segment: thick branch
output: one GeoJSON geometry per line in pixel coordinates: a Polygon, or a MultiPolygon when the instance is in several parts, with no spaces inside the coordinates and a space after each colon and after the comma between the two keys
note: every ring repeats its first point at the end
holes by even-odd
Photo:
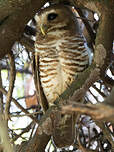
{"type": "Polygon", "coordinates": [[[96,120],[109,121],[107,122],[111,121],[114,122],[114,118],[113,120],[114,116],[114,87],[111,92],[110,96],[105,99],[104,103],[99,104],[95,105],[88,104],[84,105],[86,104],[80,104],[76,103],[68,106],[64,106],[62,109],[63,113],[66,112],[78,112],[82,114],[86,114],[89,115],[96,120]]]}
{"type": "MultiPolygon", "coordinates": [[[[101,78],[104,82],[106,81],[108,84],[108,80],[107,78],[105,79],[105,74],[103,74],[107,71],[106,70],[109,65],[111,59],[112,53],[113,44],[114,34],[114,29],[113,31],[114,23],[114,15],[112,11],[111,13],[111,8],[113,7],[113,11],[114,10],[114,6],[113,3],[112,4],[113,6],[109,6],[111,5],[111,2],[106,2],[108,3],[105,7],[105,3],[104,5],[103,1],[99,7],[100,8],[102,4],[103,10],[102,8],[100,9],[102,14],[101,17],[98,30],[96,40],[95,55],[95,59],[96,65],[100,67],[101,69],[101,78]],[[110,5],[108,5],[109,3],[110,5]]],[[[114,81],[112,81],[112,85],[114,85],[114,81]]]]}
{"type": "Polygon", "coordinates": [[[32,1],[30,0],[31,1],[27,0],[9,0],[11,1],[7,0],[3,0],[5,1],[1,0],[0,3],[0,22],[2,20],[7,16],[9,16],[17,10],[22,10],[22,7],[28,3],[29,3],[32,1]]]}
{"type": "MultiPolygon", "coordinates": [[[[27,3],[25,3],[21,8],[19,4],[19,10],[18,8],[14,13],[13,13],[8,16],[10,17],[4,16],[7,17],[4,21],[0,26],[0,57],[2,57],[9,52],[10,52],[13,45],[15,41],[18,41],[21,37],[24,30],[25,26],[30,19],[33,18],[33,17],[38,10],[39,9],[45,4],[46,0],[39,1],[37,0],[31,0],[28,4],[28,1],[26,0],[25,2],[27,2],[27,3]]],[[[0,7],[0,11],[2,8],[3,7],[0,7]]],[[[16,3],[17,0],[15,1],[15,5],[16,3]]],[[[25,1],[21,0],[22,1],[24,2],[25,1]]],[[[22,3],[18,3],[20,4],[22,3]]],[[[3,13],[2,11],[1,13],[3,13]]]]}
{"type": "Polygon", "coordinates": [[[111,107],[105,104],[90,105],[90,104],[85,105],[83,104],[75,103],[75,104],[63,107],[62,109],[63,113],[73,112],[77,112],[81,114],[91,115],[90,116],[95,120],[109,121],[107,122],[111,121],[114,122],[114,108],[111,107]]]}

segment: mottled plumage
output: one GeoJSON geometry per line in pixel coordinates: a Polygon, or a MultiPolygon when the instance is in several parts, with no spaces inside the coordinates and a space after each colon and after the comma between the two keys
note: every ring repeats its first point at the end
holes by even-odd
{"type": "Polygon", "coordinates": [[[39,58],[39,67],[41,83],[44,93],[47,99],[47,100],[50,104],[54,102],[59,95],[63,93],[63,92],[72,82],[78,73],[82,72],[87,66],[89,61],[88,52],[88,50],[86,46],[86,43],[79,25],[78,20],[75,15],[72,11],[71,7],[62,5],[55,5],[41,10],[35,18],[37,23],[37,34],[35,44],[35,51],[37,56],[38,54],[39,58]]]}

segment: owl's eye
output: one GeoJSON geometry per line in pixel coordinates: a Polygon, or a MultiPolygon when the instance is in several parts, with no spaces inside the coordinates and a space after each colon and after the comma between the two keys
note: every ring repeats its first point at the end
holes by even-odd
{"type": "Polygon", "coordinates": [[[55,13],[52,13],[48,14],[48,21],[51,21],[55,19],[55,18],[59,15],[55,13]]]}

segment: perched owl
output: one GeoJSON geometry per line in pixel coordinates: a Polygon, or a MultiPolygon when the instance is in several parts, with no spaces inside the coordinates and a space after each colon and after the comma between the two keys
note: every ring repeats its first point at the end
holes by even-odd
{"type": "Polygon", "coordinates": [[[65,90],[73,81],[76,77],[78,73],[82,72],[87,66],[89,62],[89,58],[88,54],[89,52],[84,37],[80,28],[78,19],[76,18],[76,14],[74,14],[71,7],[60,4],[56,5],[53,5],[41,10],[36,16],[35,19],[37,24],[36,29],[37,31],[35,45],[35,49],[36,57],[38,54],[39,58],[39,70],[41,85],[48,102],[51,106],[58,96],[62,94],[65,90]]]}

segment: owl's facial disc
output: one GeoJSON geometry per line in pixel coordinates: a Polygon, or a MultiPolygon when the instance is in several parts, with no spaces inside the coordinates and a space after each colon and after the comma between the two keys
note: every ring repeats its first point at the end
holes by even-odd
{"type": "Polygon", "coordinates": [[[46,14],[44,21],[46,21],[42,23],[40,27],[41,32],[44,36],[49,32],[53,30],[58,28],[59,27],[61,26],[57,23],[55,23],[59,21],[58,20],[59,15],[58,14],[54,12],[49,12],[51,13],[46,14]]]}
{"type": "Polygon", "coordinates": [[[75,21],[73,19],[74,16],[73,15],[71,8],[63,5],[53,5],[55,6],[51,6],[40,11],[38,15],[36,17],[37,26],[40,33],[44,36],[48,34],[51,34],[57,31],[57,32],[59,36],[60,31],[65,31],[67,30],[68,32],[71,27],[72,29],[72,24],[73,26],[75,21]]]}
{"type": "Polygon", "coordinates": [[[57,10],[53,10],[53,9],[49,11],[48,11],[44,14],[45,13],[41,14],[40,19],[40,30],[43,36],[44,34],[44,36],[48,33],[50,33],[55,31],[60,30],[68,25],[69,20],[66,16],[65,18],[64,15],[61,11],[57,10]]]}
{"type": "Polygon", "coordinates": [[[47,16],[46,21],[47,19],[47,24],[41,24],[40,29],[42,34],[45,36],[51,27],[49,23],[48,25],[48,22],[51,22],[57,18],[58,14],[56,13],[49,13],[47,16]]]}

